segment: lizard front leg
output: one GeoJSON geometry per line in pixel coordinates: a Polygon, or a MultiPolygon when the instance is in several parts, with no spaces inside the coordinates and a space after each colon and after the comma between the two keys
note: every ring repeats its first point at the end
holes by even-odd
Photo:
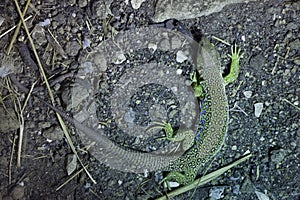
{"type": "Polygon", "coordinates": [[[238,77],[239,72],[240,68],[239,61],[240,63],[240,58],[242,58],[243,54],[239,48],[237,48],[237,45],[234,45],[234,48],[232,45],[231,50],[231,55],[228,56],[232,59],[231,60],[230,70],[229,74],[224,77],[225,86],[226,85],[230,83],[235,81],[238,77]]]}
{"type": "Polygon", "coordinates": [[[197,74],[195,71],[190,77],[190,78],[192,82],[192,86],[194,90],[194,94],[196,98],[201,97],[203,94],[203,88],[201,84],[197,78],[197,74]]]}

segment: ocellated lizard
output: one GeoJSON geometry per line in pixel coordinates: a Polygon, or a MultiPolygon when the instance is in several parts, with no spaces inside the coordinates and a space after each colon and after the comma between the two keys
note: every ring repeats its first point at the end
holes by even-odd
{"type": "Polygon", "coordinates": [[[199,123],[198,129],[195,133],[195,138],[194,146],[192,147],[184,154],[174,162],[169,165],[165,170],[171,172],[161,181],[175,181],[181,184],[187,184],[195,179],[195,177],[201,165],[217,152],[223,144],[224,138],[227,131],[228,121],[229,116],[228,113],[228,103],[225,91],[225,85],[236,80],[239,72],[239,61],[242,56],[236,46],[232,48],[230,72],[226,77],[222,77],[220,60],[218,53],[208,39],[204,38],[200,42],[198,50],[196,69],[201,81],[198,79],[196,74],[192,77],[195,91],[195,96],[199,97],[200,110],[199,123]]]}
{"type": "MultiPolygon", "coordinates": [[[[218,54],[208,39],[204,39],[199,43],[196,68],[198,74],[204,80],[199,82],[195,75],[193,81],[196,94],[200,99],[200,118],[198,131],[195,136],[194,145],[191,147],[179,158],[175,155],[171,156],[148,153],[144,153],[135,151],[129,151],[119,147],[111,141],[100,131],[96,131],[88,127],[83,125],[79,122],[40,98],[39,99],[53,110],[57,112],[67,121],[73,124],[79,130],[87,135],[90,139],[94,140],[101,149],[98,153],[96,150],[93,155],[103,163],[108,165],[113,168],[131,172],[140,172],[156,170],[171,171],[162,181],[168,181],[172,180],[182,184],[186,184],[192,181],[195,177],[200,166],[209,158],[215,154],[222,144],[227,130],[228,116],[228,106],[227,97],[225,91],[225,85],[233,81],[237,78],[239,70],[239,60],[241,56],[236,47],[232,51],[231,59],[232,59],[230,74],[223,79],[221,72],[218,54]],[[203,136],[199,141],[199,133],[203,136]],[[127,168],[128,164],[134,165],[127,168]],[[169,163],[168,167],[165,163],[169,163]]],[[[175,137],[181,138],[177,141],[182,141],[184,137],[178,137],[183,135],[188,135],[187,144],[191,145],[191,135],[194,131],[190,130],[189,131],[175,134],[175,137]]],[[[169,139],[173,137],[172,133],[169,139]]]]}

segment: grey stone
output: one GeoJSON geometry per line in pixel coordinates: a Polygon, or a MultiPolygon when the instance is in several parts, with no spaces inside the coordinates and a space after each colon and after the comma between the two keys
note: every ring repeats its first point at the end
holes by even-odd
{"type": "Polygon", "coordinates": [[[224,6],[236,3],[240,3],[252,1],[256,1],[254,0],[158,0],[157,5],[156,3],[155,14],[153,20],[156,22],[161,22],[167,19],[175,18],[179,20],[194,18],[206,15],[209,15],[213,13],[218,12],[222,10],[224,6]]]}

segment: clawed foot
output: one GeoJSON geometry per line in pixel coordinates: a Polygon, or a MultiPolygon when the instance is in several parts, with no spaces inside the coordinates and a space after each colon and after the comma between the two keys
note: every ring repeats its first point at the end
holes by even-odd
{"type": "Polygon", "coordinates": [[[239,67],[240,58],[244,57],[243,56],[243,52],[242,54],[241,51],[237,46],[235,43],[234,48],[232,45],[231,48],[231,55],[228,56],[231,58],[230,73],[226,76],[224,77],[224,81],[226,85],[230,83],[235,81],[237,78],[239,73],[240,65],[239,67]]]}
{"type": "Polygon", "coordinates": [[[241,53],[241,49],[237,47],[236,43],[234,46],[232,44],[231,49],[231,55],[227,55],[232,59],[230,60],[238,61],[239,63],[240,59],[241,58],[242,58],[244,54],[245,53],[241,53]]]}

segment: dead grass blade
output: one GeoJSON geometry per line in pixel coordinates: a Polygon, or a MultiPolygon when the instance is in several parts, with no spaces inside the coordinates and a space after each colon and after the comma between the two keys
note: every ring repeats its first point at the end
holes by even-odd
{"type": "MultiPolygon", "coordinates": [[[[14,0],[16,7],[20,17],[25,30],[33,51],[39,67],[41,75],[43,78],[45,82],[51,101],[51,102],[54,106],[55,102],[54,97],[47,78],[43,68],[37,52],[29,31],[26,24],[18,3],[17,0],[14,0]]],[[[78,159],[78,160],[91,180],[92,180],[92,182],[96,184],[96,182],[92,177],[83,164],[81,160],[78,155],[74,145],[71,139],[66,126],[60,115],[57,113],[56,112],[57,117],[66,137],[71,148],[73,152],[76,156],[78,159]]],[[[31,0],[27,0],[29,1],[31,0]]]]}
{"type": "Polygon", "coordinates": [[[201,177],[197,179],[190,184],[177,189],[167,194],[166,195],[156,199],[157,200],[165,200],[183,193],[198,187],[203,185],[218,177],[224,173],[231,168],[250,158],[252,155],[253,154],[249,154],[232,163],[215,171],[211,173],[201,177]]]}
{"type": "MultiPolygon", "coordinates": [[[[0,35],[0,39],[13,30],[17,27],[16,25],[6,31],[0,35]]],[[[25,22],[29,20],[31,17],[32,19],[32,15],[31,15],[24,19],[25,22]]]]}
{"type": "MultiPolygon", "coordinates": [[[[22,21],[20,20],[17,25],[13,36],[7,50],[7,55],[9,55],[15,41],[19,32],[20,28],[22,24],[22,21]]],[[[30,3],[30,1],[27,1],[27,2],[23,11],[22,16],[25,16],[26,13],[30,3]]]]}

